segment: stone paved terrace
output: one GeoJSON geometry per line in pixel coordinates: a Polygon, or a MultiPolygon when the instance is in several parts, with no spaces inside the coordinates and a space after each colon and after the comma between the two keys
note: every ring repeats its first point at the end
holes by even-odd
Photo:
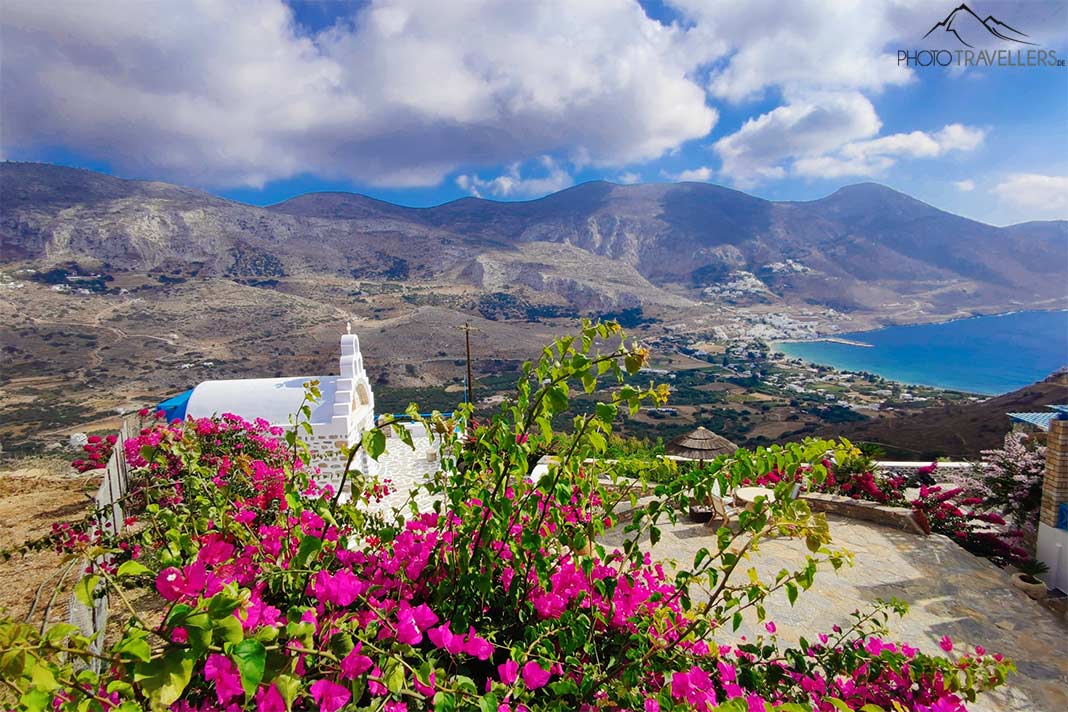
{"type": "MultiPolygon", "coordinates": [[[[801,593],[791,608],[784,593],[773,594],[767,601],[768,618],[776,622],[778,635],[784,644],[796,644],[800,635],[828,631],[833,624],[847,624],[851,612],[876,599],[897,598],[911,604],[906,617],[891,621],[891,640],[901,640],[932,654],[940,654],[939,640],[948,634],[958,647],[979,645],[1012,658],[1019,669],[1006,686],[968,707],[975,712],[1061,712],[1068,708],[1068,628],[1052,613],[1011,586],[1009,575],[984,559],[973,556],[942,535],[925,537],[863,522],[828,516],[834,543],[855,553],[855,565],[836,574],[829,567],[818,574],[812,589],[801,593]]],[[[663,537],[651,551],[654,558],[676,560],[688,566],[699,548],[714,546],[714,539],[703,525],[683,522],[662,527],[663,537]]],[[[770,538],[752,556],[753,565],[768,579],[783,567],[795,567],[807,553],[802,541],[770,538]]],[[[736,632],[725,637],[751,636],[764,629],[750,616],[736,632]]],[[[620,544],[621,531],[607,532],[603,545],[620,544]]]]}
{"type": "MultiPolygon", "coordinates": [[[[390,480],[395,491],[382,501],[371,505],[372,509],[386,511],[404,504],[410,491],[425,480],[428,475],[437,471],[439,466],[437,441],[428,440],[425,431],[420,428],[412,430],[414,450],[410,448],[394,435],[388,438],[386,452],[378,459],[382,469],[381,478],[390,480]],[[433,457],[428,456],[433,452],[433,457]]],[[[421,511],[431,511],[433,501],[424,493],[417,501],[421,511]]]]}
{"type": "MultiPolygon", "coordinates": [[[[1055,615],[1011,586],[1009,575],[986,560],[973,556],[942,535],[925,537],[879,525],[828,515],[833,542],[855,554],[855,566],[839,571],[820,571],[811,590],[801,593],[792,608],[781,591],[768,599],[767,610],[784,644],[795,644],[802,633],[811,635],[848,622],[850,613],[877,599],[897,598],[910,604],[910,612],[902,619],[891,620],[891,640],[901,640],[933,654],[940,654],[939,641],[948,634],[959,648],[978,644],[1012,658],[1019,669],[1006,687],[987,695],[968,708],[973,712],[1061,712],[1068,708],[1068,626],[1055,615]]],[[[437,461],[427,460],[428,440],[416,437],[414,452],[392,437],[381,460],[398,491],[376,507],[398,506],[406,499],[408,490],[437,468],[437,461]]],[[[651,550],[655,558],[689,564],[700,547],[714,547],[714,539],[704,525],[681,521],[676,525],[662,525],[663,539],[651,550]]],[[[802,541],[769,538],[752,555],[753,564],[766,578],[783,568],[795,566],[807,553],[802,541]]],[[[764,629],[749,617],[736,633],[729,633],[723,638],[753,636],[764,629]]],[[[621,530],[608,531],[602,543],[608,547],[622,543],[621,530]]],[[[430,501],[422,501],[419,508],[430,509],[430,501]]]]}

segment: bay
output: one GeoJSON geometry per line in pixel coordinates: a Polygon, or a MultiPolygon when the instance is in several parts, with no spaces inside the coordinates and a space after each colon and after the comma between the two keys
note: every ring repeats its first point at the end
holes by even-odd
{"type": "Polygon", "coordinates": [[[867,347],[820,341],[775,343],[773,348],[789,356],[845,370],[871,372],[888,379],[910,384],[924,385],[987,395],[1009,392],[1043,379],[1068,364],[1068,311],[1028,311],[1002,315],[977,317],[935,324],[896,326],[877,330],[836,335],[841,338],[871,345],[867,347]]]}

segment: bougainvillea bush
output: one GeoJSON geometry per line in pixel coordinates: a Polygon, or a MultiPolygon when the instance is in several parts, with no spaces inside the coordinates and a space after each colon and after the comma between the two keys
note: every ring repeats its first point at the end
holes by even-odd
{"type": "MultiPolygon", "coordinates": [[[[767,595],[797,596],[811,586],[818,569],[843,565],[848,555],[831,548],[826,522],[780,487],[775,503],[761,502],[732,529],[720,529],[688,565],[670,571],[648,557],[640,542],[659,539],[661,525],[717,484],[727,488],[769,470],[792,473],[805,465],[818,479],[829,443],[813,441],[720,459],[717,468],[655,485],[655,503],[636,507],[626,484],[603,488],[582,463],[602,451],[619,412],[664,399],[667,389],[618,385],[645,363],[645,351],[625,343],[617,325],[603,322],[555,343],[524,370],[515,395],[491,420],[474,424],[467,409],[451,419],[410,415],[442,441],[441,469],[424,486],[438,501],[433,511],[417,512],[412,504],[389,514],[373,514],[364,504],[383,485],[356,472],[336,490],[316,484],[297,436],[230,416],[157,425],[124,444],[141,484],[131,496],[141,511],[122,535],[62,539],[70,554],[95,562],[76,590],[85,603],[106,592],[119,614],[107,649],[94,655],[85,637],[66,624],[40,631],[12,620],[0,623],[0,671],[11,706],[33,710],[318,710],[518,712],[540,710],[960,710],[980,692],[1003,683],[1012,663],[975,649],[951,660],[882,638],[887,617],[904,609],[888,602],[787,649],[777,644],[773,622],[764,623],[769,635],[742,645],[724,645],[721,632],[750,614],[762,621],[767,595]],[[811,554],[767,581],[747,565],[747,554],[769,535],[802,538],[811,554]],[[555,437],[550,425],[579,389],[605,396],[592,410],[574,414],[568,448],[536,479],[532,457],[555,437]],[[616,551],[600,545],[600,535],[610,525],[625,529],[627,541],[616,551]],[[147,591],[159,605],[134,605],[135,593],[147,591]]],[[[373,430],[357,446],[377,458],[387,444],[383,431],[373,430]]],[[[407,429],[396,427],[395,447],[410,439],[407,429]]]]}

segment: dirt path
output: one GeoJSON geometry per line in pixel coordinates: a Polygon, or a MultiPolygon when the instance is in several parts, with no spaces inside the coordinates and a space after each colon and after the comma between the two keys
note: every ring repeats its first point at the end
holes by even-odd
{"type": "MultiPolygon", "coordinates": [[[[48,534],[54,522],[70,521],[82,518],[98,485],[98,478],[78,475],[63,460],[41,458],[30,461],[0,465],[0,520],[5,524],[0,530],[0,549],[6,552],[48,534]]],[[[31,620],[40,624],[43,612],[56,588],[60,573],[66,566],[65,559],[50,549],[25,553],[14,552],[10,558],[0,560],[0,613],[22,620],[30,610],[39,587],[42,591],[41,600],[31,620]]],[[[67,613],[67,593],[80,574],[72,569],[49,614],[50,622],[65,620],[67,613]]]]}

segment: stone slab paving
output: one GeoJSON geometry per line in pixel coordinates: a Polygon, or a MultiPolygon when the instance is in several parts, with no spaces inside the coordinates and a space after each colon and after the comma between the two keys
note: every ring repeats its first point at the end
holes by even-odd
{"type": "MultiPolygon", "coordinates": [[[[439,469],[438,450],[440,442],[428,439],[423,430],[421,435],[413,434],[414,451],[396,436],[387,439],[386,452],[379,458],[380,478],[390,480],[394,491],[380,502],[369,505],[372,510],[385,511],[402,506],[407,500],[411,490],[426,480],[428,476],[439,469]]],[[[424,493],[415,499],[421,512],[433,511],[433,499],[424,493]]]]}
{"type": "MultiPolygon", "coordinates": [[[[901,640],[932,654],[940,654],[939,641],[948,634],[959,650],[979,645],[1012,658],[1019,669],[1005,688],[983,697],[968,709],[978,712],[1062,712],[1068,708],[1068,627],[1055,615],[1011,586],[1009,575],[986,560],[971,555],[943,536],[925,537],[864,522],[828,516],[834,543],[855,553],[855,565],[836,574],[829,567],[818,574],[811,590],[802,592],[792,608],[784,593],[773,594],[767,601],[769,619],[775,621],[781,641],[794,645],[802,633],[813,635],[849,621],[849,613],[877,599],[897,598],[911,605],[906,617],[891,621],[891,639],[901,640]]],[[[683,523],[662,527],[662,538],[651,551],[655,559],[675,560],[689,566],[700,547],[714,547],[714,539],[702,524],[683,523]]],[[[765,578],[803,561],[807,551],[801,541],[770,538],[752,556],[752,563],[765,578]]],[[[725,632],[724,642],[764,631],[751,615],[735,633],[725,632]]],[[[606,533],[603,545],[618,545],[622,540],[621,530],[606,533]]]]}

